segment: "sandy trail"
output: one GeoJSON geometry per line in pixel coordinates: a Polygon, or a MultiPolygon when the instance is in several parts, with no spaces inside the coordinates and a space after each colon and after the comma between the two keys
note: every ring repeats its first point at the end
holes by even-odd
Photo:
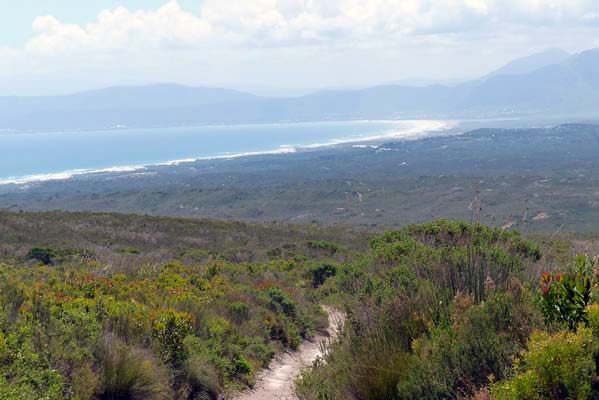
{"type": "Polygon", "coordinates": [[[336,338],[340,329],[345,321],[345,314],[331,307],[323,306],[329,317],[329,321],[328,336],[318,335],[311,341],[304,341],[297,351],[284,353],[276,357],[270,364],[268,369],[264,370],[257,378],[257,382],[254,388],[232,398],[235,400],[298,400],[294,393],[294,380],[305,367],[311,366],[313,361],[318,357],[322,355],[322,350],[327,348],[332,340],[336,338]]]}

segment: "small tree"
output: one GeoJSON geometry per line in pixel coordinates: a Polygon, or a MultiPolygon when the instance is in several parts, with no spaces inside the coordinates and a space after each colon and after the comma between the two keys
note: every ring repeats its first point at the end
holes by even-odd
{"type": "Polygon", "coordinates": [[[312,277],[312,287],[317,288],[323,284],[324,284],[327,279],[336,275],[337,270],[335,266],[329,263],[320,264],[315,266],[311,269],[312,277]]]}

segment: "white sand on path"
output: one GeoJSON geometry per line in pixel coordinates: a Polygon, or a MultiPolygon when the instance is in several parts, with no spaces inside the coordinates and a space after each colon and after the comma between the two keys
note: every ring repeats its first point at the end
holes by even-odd
{"type": "Polygon", "coordinates": [[[271,363],[268,368],[258,375],[255,387],[238,395],[233,397],[234,400],[298,400],[294,393],[294,380],[301,372],[305,368],[312,365],[313,361],[318,357],[324,355],[322,351],[328,347],[331,341],[336,338],[340,329],[345,321],[345,315],[338,310],[330,307],[323,306],[329,317],[329,321],[328,336],[318,335],[310,341],[304,341],[297,351],[284,353],[276,357],[271,363]]]}

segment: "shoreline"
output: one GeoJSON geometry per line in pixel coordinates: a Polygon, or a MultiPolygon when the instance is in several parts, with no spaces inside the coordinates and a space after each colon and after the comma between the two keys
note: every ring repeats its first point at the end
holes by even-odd
{"type": "Polygon", "coordinates": [[[366,123],[370,122],[409,123],[415,124],[405,129],[395,130],[385,133],[381,133],[360,137],[351,137],[332,139],[326,142],[297,145],[282,145],[276,149],[228,154],[219,154],[211,156],[191,157],[160,162],[149,162],[141,164],[132,165],[112,166],[101,168],[74,169],[50,173],[46,173],[0,178],[0,186],[17,185],[23,185],[41,182],[67,180],[79,176],[107,173],[132,172],[145,170],[152,167],[173,166],[200,161],[230,159],[255,156],[289,154],[305,151],[311,151],[339,146],[363,145],[379,143],[383,141],[394,140],[416,140],[433,136],[440,136],[451,131],[460,126],[460,121],[454,120],[398,120],[394,121],[339,121],[343,122],[355,122],[366,123]]]}

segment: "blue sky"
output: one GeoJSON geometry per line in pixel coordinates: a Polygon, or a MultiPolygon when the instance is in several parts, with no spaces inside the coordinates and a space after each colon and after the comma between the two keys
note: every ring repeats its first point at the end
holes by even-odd
{"type": "Polygon", "coordinates": [[[0,0],[2,11],[0,15],[0,95],[24,95],[65,93],[114,85],[163,82],[228,87],[264,93],[297,93],[329,87],[356,87],[407,80],[452,81],[479,77],[513,59],[556,46],[572,53],[599,46],[599,0],[589,0],[120,0],[0,0]]]}

